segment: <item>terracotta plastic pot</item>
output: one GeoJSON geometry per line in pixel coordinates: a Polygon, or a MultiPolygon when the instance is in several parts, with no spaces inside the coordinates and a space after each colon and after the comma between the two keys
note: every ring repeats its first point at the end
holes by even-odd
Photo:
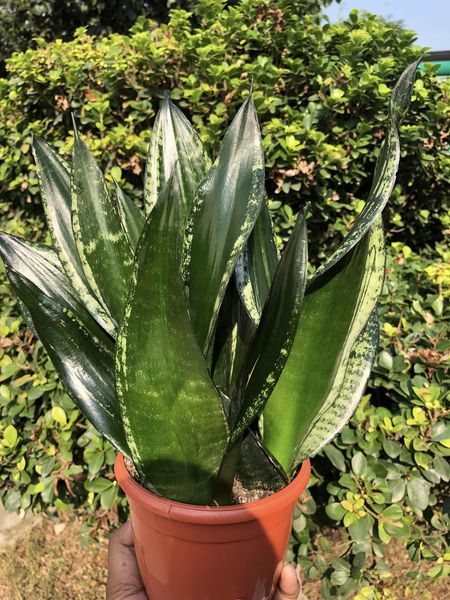
{"type": "Polygon", "coordinates": [[[115,465],[115,473],[119,484],[125,493],[129,502],[136,554],[143,581],[150,600],[266,600],[271,598],[282,568],[290,535],[295,504],[308,483],[310,472],[309,460],[304,462],[298,475],[286,488],[264,499],[245,504],[222,507],[210,507],[190,505],[168,500],[155,495],[143,488],[131,478],[125,466],[123,457],[118,455],[115,465]]]}

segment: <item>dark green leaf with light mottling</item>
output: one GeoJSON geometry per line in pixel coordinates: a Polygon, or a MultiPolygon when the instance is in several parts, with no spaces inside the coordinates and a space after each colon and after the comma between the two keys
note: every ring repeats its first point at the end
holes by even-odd
{"type": "Polygon", "coordinates": [[[167,93],[166,93],[161,107],[156,117],[152,133],[146,166],[144,187],[145,205],[145,210],[148,215],[153,208],[163,187],[170,177],[176,164],[181,194],[181,227],[183,227],[191,208],[193,199],[198,186],[211,166],[211,162],[198,135],[188,120],[177,106],[171,102],[167,93]]]}
{"type": "Polygon", "coordinates": [[[83,270],[90,285],[117,324],[121,321],[132,269],[132,251],[121,223],[117,210],[108,193],[101,171],[87,146],[76,133],[73,148],[72,179],[72,217],[74,234],[83,270]]]}
{"type": "Polygon", "coordinates": [[[82,267],[72,229],[70,177],[69,165],[43,140],[34,136],[33,141],[33,148],[41,190],[43,203],[52,240],[62,265],[72,285],[91,314],[111,335],[114,331],[114,325],[109,315],[98,301],[87,280],[82,267]]]}
{"type": "Polygon", "coordinates": [[[63,270],[57,254],[49,247],[42,244],[32,242],[4,233],[0,231],[0,254],[9,272],[16,273],[21,277],[25,277],[47,296],[66,305],[74,314],[88,326],[97,329],[99,336],[104,337],[105,333],[99,325],[94,321],[75,291],[63,270]]]}
{"type": "Polygon", "coordinates": [[[292,234],[283,253],[274,277],[269,297],[263,311],[254,341],[250,348],[238,388],[240,408],[231,439],[231,443],[238,439],[249,425],[262,410],[277,382],[286,363],[297,329],[306,284],[308,257],[306,221],[306,209],[299,216],[292,234]]]}
{"type": "Polygon", "coordinates": [[[17,271],[8,270],[8,276],[16,294],[26,305],[32,319],[34,327],[65,387],[81,410],[91,422],[118,450],[128,456],[130,452],[125,438],[114,386],[114,346],[112,341],[103,331],[92,317],[86,314],[81,322],[73,312],[72,307],[60,296],[55,295],[49,297],[31,281],[17,271]]]}
{"type": "MultiPolygon", "coordinates": [[[[384,238],[381,224],[378,219],[372,229],[336,264],[320,277],[312,281],[306,290],[298,326],[287,361],[263,412],[263,442],[289,474],[295,468],[298,451],[318,413],[326,402],[334,402],[334,396],[330,396],[338,378],[342,358],[349,352],[365,327],[377,303],[383,285],[385,260],[384,249],[384,238]]],[[[355,398],[353,394],[348,400],[354,402],[355,398]]]]}
{"type": "Polygon", "coordinates": [[[236,286],[235,276],[232,276],[226,291],[219,313],[210,370],[215,385],[229,397],[233,397],[235,387],[238,377],[256,330],[244,307],[236,286]]]}
{"type": "Polygon", "coordinates": [[[267,299],[272,281],[277,267],[278,256],[271,219],[267,203],[264,203],[254,228],[237,262],[235,271],[237,284],[241,298],[247,311],[255,326],[258,325],[264,305],[267,299]]]}
{"type": "Polygon", "coordinates": [[[398,128],[406,112],[409,105],[412,89],[419,60],[413,63],[406,68],[399,79],[393,91],[390,102],[386,137],[384,141],[376,164],[373,182],[367,201],[351,230],[342,243],[327,261],[317,269],[314,278],[318,278],[342,259],[362,238],[380,215],[391,195],[394,186],[400,158],[400,145],[398,128]]]}
{"type": "Polygon", "coordinates": [[[192,329],[181,275],[178,252],[178,229],[179,191],[170,180],[147,221],[137,249],[137,261],[118,344],[116,359],[116,379],[126,433],[135,465],[144,481],[166,497],[196,504],[208,504],[212,501],[214,483],[227,442],[227,426],[221,399],[211,380],[202,354],[192,329]]]}
{"type": "Polygon", "coordinates": [[[185,258],[185,273],[188,284],[191,315],[198,342],[206,356],[211,344],[221,303],[227,286],[237,262],[257,219],[265,199],[264,182],[264,158],[259,127],[251,95],[240,109],[225,136],[217,159],[198,191],[189,221],[185,258]]]}
{"type": "Polygon", "coordinates": [[[261,490],[274,492],[284,487],[288,482],[288,478],[281,468],[269,454],[259,439],[253,432],[249,431],[242,443],[240,449],[240,455],[237,470],[237,477],[246,490],[261,490]]]}
{"type": "Polygon", "coordinates": [[[126,196],[120,187],[116,182],[115,187],[115,191],[118,210],[124,230],[130,245],[134,253],[137,246],[138,241],[145,223],[145,215],[134,203],[131,199],[126,196]]]}
{"type": "Polygon", "coordinates": [[[357,407],[369,376],[379,343],[379,326],[376,308],[369,318],[367,324],[351,348],[344,348],[333,384],[328,396],[311,425],[309,430],[299,448],[294,464],[296,466],[307,457],[315,455],[339,433],[349,420],[357,407]]]}

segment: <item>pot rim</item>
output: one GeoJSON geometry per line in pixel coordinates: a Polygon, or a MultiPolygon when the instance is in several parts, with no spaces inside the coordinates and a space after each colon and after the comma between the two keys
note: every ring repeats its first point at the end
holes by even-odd
{"type": "Polygon", "coordinates": [[[242,504],[221,506],[194,505],[171,500],[157,495],[144,488],[133,479],[126,468],[123,455],[118,453],[115,463],[114,470],[117,481],[129,500],[138,504],[150,511],[166,517],[170,515],[170,519],[187,522],[196,522],[204,524],[223,524],[249,521],[269,513],[282,511],[289,506],[293,506],[307,486],[311,472],[310,459],[305,459],[298,473],[286,487],[263,499],[242,504]]]}

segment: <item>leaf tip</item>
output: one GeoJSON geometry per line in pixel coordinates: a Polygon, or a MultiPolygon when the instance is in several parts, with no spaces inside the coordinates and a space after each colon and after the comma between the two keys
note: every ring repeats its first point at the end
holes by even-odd
{"type": "Polygon", "coordinates": [[[72,125],[73,127],[74,139],[78,141],[80,139],[79,136],[78,130],[74,113],[72,111],[71,113],[72,125]]]}

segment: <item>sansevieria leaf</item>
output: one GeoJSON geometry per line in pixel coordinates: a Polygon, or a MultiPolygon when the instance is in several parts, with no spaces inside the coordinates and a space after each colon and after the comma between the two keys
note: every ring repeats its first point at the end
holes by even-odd
{"type": "Polygon", "coordinates": [[[388,121],[386,135],[376,164],[373,182],[367,201],[351,230],[342,243],[327,261],[317,269],[314,278],[318,278],[335,264],[359,242],[380,215],[391,195],[394,186],[400,158],[400,144],[398,128],[406,112],[409,105],[412,89],[419,60],[408,66],[403,72],[394,89],[390,100],[388,121]]]}
{"type": "Polygon", "coordinates": [[[333,385],[326,400],[312,423],[310,428],[300,446],[294,462],[294,468],[306,458],[314,455],[333,439],[349,420],[356,409],[368,379],[378,346],[379,340],[379,327],[377,311],[375,309],[365,327],[351,348],[345,348],[342,354],[341,359],[333,385]]]}
{"type": "Polygon", "coordinates": [[[72,217],[74,234],[83,270],[90,285],[109,312],[116,323],[120,322],[124,307],[132,269],[132,251],[124,230],[117,210],[108,193],[101,171],[87,146],[75,131],[72,168],[72,217]]]}
{"type": "Polygon", "coordinates": [[[359,242],[356,246],[322,276],[312,281],[306,290],[298,326],[287,361],[263,412],[263,441],[267,448],[277,459],[288,473],[293,469],[299,448],[318,413],[332,390],[346,348],[351,348],[365,327],[377,303],[383,285],[385,260],[384,239],[381,223],[378,219],[375,224],[359,242]]]}
{"type": "Polygon", "coordinates": [[[306,285],[308,257],[306,221],[306,209],[299,215],[294,229],[283,253],[274,277],[269,297],[262,313],[261,320],[242,371],[238,391],[239,413],[234,422],[235,427],[230,442],[232,443],[241,436],[245,429],[262,410],[284,368],[296,333],[306,285]]]}
{"type": "Polygon", "coordinates": [[[122,222],[123,227],[130,245],[134,253],[137,246],[138,241],[145,223],[145,215],[134,203],[131,199],[126,196],[118,184],[116,183],[115,188],[118,211],[122,222]]]}
{"type": "Polygon", "coordinates": [[[267,299],[278,262],[278,256],[275,239],[268,207],[265,202],[250,236],[236,264],[236,280],[240,295],[246,309],[255,326],[258,325],[264,305],[267,299]]]}
{"type": "Polygon", "coordinates": [[[221,399],[211,380],[202,354],[191,326],[180,269],[178,235],[180,193],[170,179],[146,224],[137,249],[137,261],[118,344],[116,363],[117,385],[125,427],[134,463],[144,481],[168,498],[206,505],[212,501],[214,483],[227,442],[227,427],[221,399]]]}
{"type": "Polygon", "coordinates": [[[145,198],[145,209],[147,214],[151,212],[163,187],[170,177],[175,166],[178,171],[178,177],[180,189],[180,227],[183,228],[191,208],[193,199],[197,188],[210,166],[211,162],[198,135],[188,120],[177,106],[170,101],[169,95],[165,93],[163,102],[155,120],[150,143],[146,166],[144,194],[145,198]]]}
{"type": "Polygon", "coordinates": [[[90,421],[119,451],[129,456],[128,444],[125,437],[114,387],[114,363],[113,342],[91,317],[91,327],[87,326],[87,320],[80,321],[60,296],[49,297],[31,281],[19,273],[8,268],[7,272],[15,293],[27,307],[32,319],[33,325],[65,387],[80,409],[90,421]]]}
{"type": "Polygon", "coordinates": [[[21,277],[25,277],[46,295],[62,303],[76,316],[88,326],[97,331],[99,337],[108,339],[110,344],[110,339],[92,317],[76,293],[63,270],[57,254],[49,247],[43,244],[35,243],[4,233],[0,231],[0,254],[9,272],[17,273],[21,277]]]}
{"type": "Polygon", "coordinates": [[[223,391],[230,398],[234,398],[234,389],[240,372],[256,330],[245,309],[236,286],[236,281],[233,275],[227,287],[219,313],[215,337],[210,371],[215,385],[223,391]]]}
{"type": "Polygon", "coordinates": [[[33,137],[33,150],[35,158],[45,212],[49,229],[55,249],[72,286],[93,317],[112,335],[115,329],[113,321],[108,313],[97,299],[86,278],[78,253],[72,228],[71,205],[70,174],[69,167],[51,146],[38,137],[33,137]]]}
{"type": "Polygon", "coordinates": [[[264,182],[264,158],[258,121],[251,95],[238,112],[224,138],[217,160],[199,187],[189,222],[185,256],[185,271],[188,284],[191,316],[198,341],[205,355],[209,351],[221,303],[228,283],[241,253],[255,224],[265,199],[264,182]]]}

